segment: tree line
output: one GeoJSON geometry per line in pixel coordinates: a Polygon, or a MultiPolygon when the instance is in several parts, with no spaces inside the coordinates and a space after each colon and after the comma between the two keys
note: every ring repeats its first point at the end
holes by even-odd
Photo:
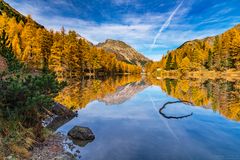
{"type": "Polygon", "coordinates": [[[94,75],[103,74],[107,74],[130,73],[135,74],[141,72],[141,67],[125,63],[117,60],[115,55],[98,48],[89,43],[88,41],[83,38],[74,31],[70,31],[66,32],[64,28],[56,32],[52,30],[49,31],[42,27],[37,24],[30,16],[26,17],[25,23],[23,20],[17,21],[15,17],[10,17],[5,13],[0,14],[0,34],[5,30],[7,34],[11,43],[10,44],[14,53],[18,59],[30,68],[39,70],[48,70],[55,71],[59,79],[72,78],[82,76],[88,74],[94,75]]]}
{"type": "Polygon", "coordinates": [[[167,55],[162,57],[161,61],[153,63],[149,63],[146,67],[149,72],[154,72],[158,68],[166,70],[173,70],[192,71],[205,70],[224,71],[230,69],[240,70],[240,25],[238,25],[220,35],[214,37],[210,37],[200,40],[189,41],[185,43],[181,46],[175,50],[168,52],[167,55]]]}

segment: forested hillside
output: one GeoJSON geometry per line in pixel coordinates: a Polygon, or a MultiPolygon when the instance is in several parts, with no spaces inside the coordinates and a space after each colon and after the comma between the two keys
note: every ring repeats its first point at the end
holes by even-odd
{"type": "Polygon", "coordinates": [[[220,35],[213,37],[209,37],[201,40],[197,40],[189,41],[185,43],[175,50],[168,52],[166,56],[163,56],[160,62],[153,63],[148,65],[148,72],[152,72],[159,68],[166,70],[174,70],[191,71],[206,70],[223,71],[231,69],[240,70],[240,25],[238,25],[220,35]]]}
{"type": "MultiPolygon", "coordinates": [[[[25,23],[27,22],[27,18],[23,15],[13,8],[8,4],[2,0],[0,0],[0,14],[2,15],[3,13],[7,14],[7,16],[11,18],[14,17],[18,23],[19,22],[25,23]]],[[[44,27],[36,22],[34,22],[37,26],[42,28],[44,27]]]]}
{"type": "Polygon", "coordinates": [[[49,31],[44,28],[33,20],[32,20],[30,16],[24,17],[15,10],[11,10],[5,2],[1,1],[0,32],[6,31],[7,35],[8,35],[11,47],[17,58],[19,60],[25,64],[30,68],[38,70],[50,70],[55,71],[59,79],[72,78],[86,75],[87,74],[95,75],[102,74],[134,73],[141,73],[141,67],[120,61],[118,61],[113,53],[109,53],[92,45],[74,31],[70,31],[66,32],[63,27],[60,32],[56,32],[51,30],[49,31]]]}

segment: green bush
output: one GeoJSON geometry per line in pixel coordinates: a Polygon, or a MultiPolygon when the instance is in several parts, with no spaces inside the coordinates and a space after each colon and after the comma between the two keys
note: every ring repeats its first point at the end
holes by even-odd
{"type": "Polygon", "coordinates": [[[46,110],[52,106],[54,102],[53,99],[56,95],[65,85],[65,83],[59,83],[56,79],[56,75],[53,73],[47,72],[34,74],[28,73],[27,69],[18,61],[11,49],[9,45],[8,39],[5,32],[3,32],[0,38],[0,54],[7,60],[8,68],[8,72],[0,74],[0,92],[1,90],[0,99],[0,147],[4,149],[0,151],[0,157],[3,152],[7,155],[11,153],[19,154],[25,157],[28,155],[28,151],[27,151],[34,141],[39,141],[43,140],[43,133],[42,120],[46,114],[46,110]]]}
{"type": "MultiPolygon", "coordinates": [[[[49,108],[54,104],[53,99],[59,91],[64,85],[63,83],[59,84],[55,79],[55,74],[48,73],[37,76],[22,76],[18,75],[5,78],[1,76],[0,87],[1,92],[0,99],[0,138],[3,137],[3,145],[7,146],[11,145],[20,146],[17,148],[22,148],[31,146],[28,142],[41,141],[43,140],[43,133],[42,120],[46,114],[45,110],[49,108]]],[[[13,147],[5,147],[11,149],[13,147]]]]}

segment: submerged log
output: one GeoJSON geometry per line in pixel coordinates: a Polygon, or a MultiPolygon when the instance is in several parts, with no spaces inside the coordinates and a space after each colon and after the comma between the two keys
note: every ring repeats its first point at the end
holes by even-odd
{"type": "Polygon", "coordinates": [[[72,117],[76,116],[76,113],[64,106],[59,103],[57,103],[51,108],[51,112],[55,114],[55,115],[67,117],[72,117]]]}
{"type": "Polygon", "coordinates": [[[51,112],[56,116],[53,116],[53,120],[47,125],[47,129],[48,128],[54,131],[56,130],[63,125],[71,120],[78,115],[77,114],[77,113],[58,103],[57,103],[51,108],[51,112]]]}
{"type": "Polygon", "coordinates": [[[172,102],[168,102],[163,105],[159,110],[159,112],[164,118],[171,119],[180,119],[189,117],[193,115],[193,113],[187,114],[188,115],[178,116],[167,116],[163,111],[166,107],[166,106],[170,104],[181,103],[187,103],[187,104],[192,106],[193,104],[191,102],[185,101],[176,101],[172,102]]]}

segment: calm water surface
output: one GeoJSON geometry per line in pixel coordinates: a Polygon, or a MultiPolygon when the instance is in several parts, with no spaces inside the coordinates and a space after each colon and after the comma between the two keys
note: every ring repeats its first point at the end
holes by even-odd
{"type": "Polygon", "coordinates": [[[154,160],[158,159],[177,160],[205,160],[240,159],[240,123],[238,122],[240,118],[239,81],[230,82],[222,80],[214,81],[180,80],[161,79],[135,78],[118,78],[120,79],[92,80],[71,85],[62,92],[57,99],[62,103],[70,107],[78,110],[79,116],[73,119],[59,128],[58,131],[65,134],[73,127],[77,125],[89,127],[94,133],[96,137],[94,141],[81,145],[66,146],[66,150],[80,151],[78,159],[85,160],[154,160]],[[159,110],[159,109],[165,106],[162,110],[160,115],[159,110]],[[180,100],[185,102],[177,102],[180,100]]]}

